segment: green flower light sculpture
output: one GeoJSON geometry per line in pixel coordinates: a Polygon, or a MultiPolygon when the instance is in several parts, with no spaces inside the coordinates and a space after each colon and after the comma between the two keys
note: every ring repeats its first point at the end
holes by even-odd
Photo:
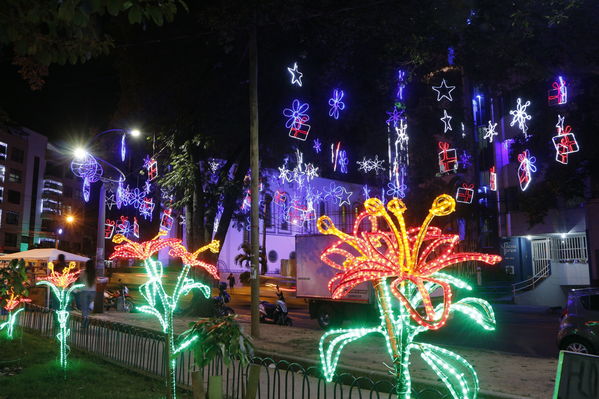
{"type": "Polygon", "coordinates": [[[141,311],[155,316],[159,321],[163,331],[166,335],[166,343],[168,355],[167,366],[167,398],[171,399],[176,397],[176,382],[175,378],[176,358],[178,354],[198,339],[198,335],[184,336],[177,343],[174,334],[174,313],[182,296],[186,295],[193,289],[199,289],[207,299],[211,292],[210,287],[187,277],[191,267],[201,267],[217,279],[219,278],[216,266],[197,260],[199,254],[208,250],[214,253],[218,253],[220,246],[219,241],[216,240],[192,253],[188,252],[179,239],[170,238],[166,239],[159,238],[165,233],[161,232],[154,239],[140,243],[134,242],[119,234],[113,237],[114,242],[120,244],[115,247],[115,251],[109,259],[122,258],[133,258],[143,260],[148,279],[139,289],[148,304],[137,308],[141,311]],[[161,263],[152,259],[152,255],[165,248],[169,248],[169,255],[173,257],[180,257],[184,264],[171,295],[167,293],[162,283],[163,271],[161,263]]]}
{"type": "Polygon", "coordinates": [[[17,315],[25,308],[20,308],[14,311],[20,303],[31,302],[31,299],[25,298],[18,294],[15,294],[13,289],[11,286],[10,293],[10,298],[7,299],[6,303],[3,307],[8,313],[8,317],[6,321],[0,324],[0,331],[6,328],[6,336],[9,340],[13,339],[14,326],[17,319],[17,315]]]}
{"type": "Polygon", "coordinates": [[[66,368],[67,364],[67,359],[69,348],[67,344],[67,339],[70,335],[70,330],[67,326],[69,315],[68,306],[70,302],[71,293],[76,289],[83,287],[85,284],[73,284],[77,281],[80,271],[78,270],[71,272],[76,266],[75,262],[70,262],[68,267],[64,268],[62,273],[55,273],[53,262],[48,262],[48,268],[51,272],[49,276],[45,277],[36,283],[39,285],[45,285],[51,288],[58,301],[59,308],[56,312],[59,325],[59,330],[57,337],[60,346],[59,361],[61,367],[66,368]]]}
{"type": "Polygon", "coordinates": [[[495,325],[494,313],[489,303],[479,298],[467,297],[452,304],[452,288],[472,290],[466,282],[440,271],[446,267],[466,261],[479,261],[489,264],[495,264],[501,260],[500,256],[475,253],[453,253],[460,237],[442,233],[440,229],[428,226],[434,217],[448,215],[455,211],[455,199],[445,194],[435,199],[422,226],[407,230],[404,219],[406,205],[396,197],[387,203],[387,210],[380,200],[372,198],[365,201],[365,211],[357,216],[351,236],[337,229],[329,217],[321,216],[317,222],[320,233],[336,236],[340,239],[322,253],[321,258],[326,264],[341,271],[329,283],[329,289],[335,299],[343,297],[359,284],[370,281],[374,286],[380,317],[380,325],[372,328],[338,329],[329,331],[321,337],[319,349],[325,377],[328,381],[332,380],[341,353],[345,345],[371,333],[383,334],[393,365],[392,372],[396,379],[396,393],[399,399],[411,398],[411,379],[409,369],[409,359],[412,351],[419,351],[422,358],[441,379],[455,399],[468,399],[476,397],[479,387],[477,375],[473,368],[464,358],[448,350],[432,345],[415,341],[416,336],[423,331],[438,329],[445,325],[451,312],[461,312],[486,330],[493,330],[495,325]],[[443,301],[436,306],[432,304],[431,294],[439,288],[442,292],[443,301]]]}

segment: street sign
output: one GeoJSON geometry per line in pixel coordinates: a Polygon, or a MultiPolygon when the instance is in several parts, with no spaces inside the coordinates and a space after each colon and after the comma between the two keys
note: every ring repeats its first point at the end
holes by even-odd
{"type": "Polygon", "coordinates": [[[594,399],[599,398],[599,356],[589,355],[566,351],[560,351],[559,360],[557,370],[556,381],[554,390],[553,399],[594,399]]]}

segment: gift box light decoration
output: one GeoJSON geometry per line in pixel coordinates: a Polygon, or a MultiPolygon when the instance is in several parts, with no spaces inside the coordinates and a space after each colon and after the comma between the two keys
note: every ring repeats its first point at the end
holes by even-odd
{"type": "Polygon", "coordinates": [[[491,191],[497,191],[497,180],[496,167],[494,166],[492,166],[489,171],[489,186],[491,191]]]}
{"type": "Polygon", "coordinates": [[[489,303],[479,298],[467,297],[453,302],[453,288],[472,290],[467,283],[447,273],[440,272],[446,267],[468,261],[477,261],[493,265],[501,260],[500,256],[469,252],[456,254],[455,248],[459,240],[459,235],[443,234],[441,229],[429,226],[435,217],[448,215],[455,211],[455,199],[445,194],[436,198],[421,226],[408,229],[405,222],[406,205],[395,197],[386,206],[377,198],[370,198],[364,202],[365,210],[357,216],[352,233],[348,234],[338,230],[328,216],[321,216],[316,224],[321,234],[332,235],[340,238],[322,253],[320,260],[341,272],[329,281],[328,287],[334,299],[342,298],[361,283],[369,282],[373,285],[380,317],[380,325],[370,328],[333,329],[324,334],[319,343],[320,355],[326,380],[331,381],[344,346],[368,334],[377,333],[384,337],[387,349],[392,361],[392,372],[396,380],[396,396],[401,399],[411,398],[411,381],[409,361],[412,352],[416,350],[447,387],[454,398],[474,399],[479,388],[476,373],[471,365],[459,355],[440,347],[415,341],[416,336],[421,332],[438,329],[444,326],[451,312],[461,312],[486,330],[493,330],[495,326],[494,313],[489,303]],[[430,295],[439,288],[442,292],[442,302],[434,306],[430,295]]]}
{"type": "Polygon", "coordinates": [[[158,174],[157,161],[153,158],[149,157],[149,154],[144,160],[144,167],[146,168],[147,174],[147,181],[151,182],[151,181],[155,180],[158,176],[158,174]]]}
{"type": "Polygon", "coordinates": [[[198,256],[206,250],[217,254],[221,245],[217,239],[191,253],[182,245],[180,239],[168,238],[161,238],[166,233],[162,230],[153,240],[137,243],[117,234],[112,240],[116,243],[115,250],[109,259],[124,258],[142,259],[147,277],[146,282],[140,286],[139,291],[148,304],[137,307],[139,311],[150,314],[157,318],[166,336],[167,362],[166,374],[168,391],[167,398],[176,398],[176,384],[175,375],[177,354],[192,343],[197,337],[185,337],[181,339],[177,339],[174,334],[174,314],[182,297],[188,294],[192,289],[198,289],[206,298],[210,297],[211,290],[209,286],[188,277],[189,272],[192,267],[198,267],[203,269],[216,279],[219,279],[218,270],[214,265],[198,260],[198,256]],[[164,248],[169,248],[169,256],[180,258],[183,263],[183,267],[177,278],[173,291],[169,294],[163,284],[163,268],[160,262],[152,259],[153,255],[164,248]]]}
{"type": "Polygon", "coordinates": [[[306,124],[310,118],[307,113],[309,109],[309,104],[305,103],[301,103],[298,99],[293,100],[291,108],[286,108],[283,110],[283,114],[287,119],[285,126],[286,128],[290,129],[289,136],[303,141],[307,139],[310,130],[310,126],[306,124]]]}
{"type": "Polygon", "coordinates": [[[14,289],[11,287],[9,291],[10,297],[6,299],[6,303],[2,306],[8,315],[6,320],[0,324],[0,331],[6,330],[5,334],[7,339],[12,340],[13,338],[14,326],[16,322],[18,314],[24,310],[23,306],[18,309],[16,308],[22,303],[31,302],[31,299],[27,298],[20,294],[15,294],[14,289]]]}
{"type": "Polygon", "coordinates": [[[71,297],[71,293],[75,290],[84,286],[84,284],[73,284],[77,281],[80,271],[74,270],[76,266],[75,262],[70,262],[68,266],[63,269],[61,273],[55,272],[53,263],[49,261],[48,265],[49,275],[40,279],[36,284],[39,285],[45,285],[49,287],[58,301],[58,310],[55,311],[59,325],[59,330],[56,336],[59,343],[59,363],[62,368],[66,368],[67,364],[67,359],[69,348],[67,344],[67,340],[70,335],[70,329],[68,328],[69,308],[71,297]]]}
{"type": "Polygon", "coordinates": [[[463,183],[462,186],[457,188],[456,195],[456,201],[462,203],[471,204],[473,200],[474,192],[474,184],[463,183]]]}
{"type": "Polygon", "coordinates": [[[569,154],[574,153],[579,151],[579,146],[575,136],[570,125],[568,125],[561,129],[558,126],[558,135],[552,138],[553,143],[556,150],[556,161],[563,164],[567,164],[569,159],[569,154]]]}
{"type": "Polygon", "coordinates": [[[552,83],[552,89],[548,93],[548,106],[562,105],[567,103],[568,99],[568,89],[565,81],[562,76],[558,76],[558,79],[552,83]]]}
{"type": "Polygon", "coordinates": [[[521,98],[517,98],[516,110],[510,110],[508,113],[514,117],[510,123],[512,127],[517,124],[519,129],[523,132],[525,138],[529,138],[527,133],[528,127],[525,123],[532,118],[526,111],[527,107],[531,105],[531,101],[527,101],[523,106],[521,98]]]}
{"type": "Polygon", "coordinates": [[[442,150],[438,154],[439,166],[441,174],[449,173],[457,171],[459,166],[457,154],[456,149],[450,148],[450,144],[446,142],[438,142],[438,147],[442,150]]]}
{"type": "Polygon", "coordinates": [[[296,61],[293,66],[293,68],[289,67],[287,69],[291,76],[291,84],[293,85],[297,84],[296,85],[300,87],[302,86],[302,80],[303,73],[302,73],[298,70],[298,66],[296,61]]]}
{"type": "Polygon", "coordinates": [[[108,219],[106,219],[105,224],[105,230],[104,235],[105,233],[105,239],[112,239],[113,236],[115,232],[116,225],[116,221],[108,219]]]}
{"type": "Polygon", "coordinates": [[[160,231],[169,232],[171,229],[173,225],[172,208],[168,208],[164,209],[161,216],[160,231]]]}
{"type": "Polygon", "coordinates": [[[518,159],[519,165],[517,173],[520,185],[522,191],[526,190],[530,184],[532,180],[532,173],[537,171],[536,165],[535,167],[536,158],[530,155],[528,148],[518,155],[518,159]]]}

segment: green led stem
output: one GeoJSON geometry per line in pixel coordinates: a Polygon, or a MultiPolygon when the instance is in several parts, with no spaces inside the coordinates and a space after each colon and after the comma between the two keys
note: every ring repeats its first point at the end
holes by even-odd
{"type": "Polygon", "coordinates": [[[59,303],[59,309],[55,311],[59,325],[59,331],[56,336],[59,343],[59,363],[62,368],[67,368],[67,359],[69,348],[67,344],[67,340],[70,335],[70,330],[67,326],[70,313],[67,309],[70,302],[71,293],[76,289],[84,287],[84,284],[73,284],[67,289],[57,287],[49,281],[44,280],[37,282],[37,285],[45,285],[51,288],[59,303]]]}
{"type": "Polygon", "coordinates": [[[20,308],[15,312],[8,311],[8,316],[6,321],[0,324],[0,331],[1,331],[6,328],[6,337],[10,340],[14,339],[13,338],[14,326],[16,322],[17,318],[17,316],[20,312],[24,310],[24,308],[20,308]]]}
{"type": "Polygon", "coordinates": [[[161,263],[150,258],[144,260],[144,264],[147,277],[147,281],[140,286],[140,292],[148,304],[137,308],[142,312],[150,314],[157,318],[166,336],[166,344],[167,377],[169,382],[169,397],[176,398],[176,376],[175,372],[177,355],[195,341],[199,337],[195,336],[187,339],[177,344],[174,335],[174,314],[176,310],[180,299],[187,294],[193,289],[199,289],[207,299],[211,291],[207,285],[194,281],[187,277],[190,269],[190,265],[184,265],[182,270],[179,275],[176,283],[171,295],[167,294],[164,288],[162,280],[163,274],[163,269],[161,263]]]}

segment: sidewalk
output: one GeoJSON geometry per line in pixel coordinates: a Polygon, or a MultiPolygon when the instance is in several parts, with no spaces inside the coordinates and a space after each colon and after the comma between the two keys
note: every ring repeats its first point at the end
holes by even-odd
{"type": "MultiPolygon", "coordinates": [[[[540,399],[545,399],[552,396],[558,359],[552,359],[520,356],[501,352],[463,348],[451,349],[467,359],[477,371],[480,381],[481,391],[493,392],[510,395],[540,399]]],[[[261,324],[261,338],[254,341],[257,352],[275,357],[306,360],[319,364],[318,344],[322,331],[265,324],[261,324]]],[[[373,335],[347,345],[340,358],[339,368],[349,370],[359,370],[363,372],[387,373],[387,367],[383,362],[390,364],[383,338],[373,335]]],[[[96,318],[123,323],[160,331],[160,327],[155,318],[147,314],[110,312],[91,316],[96,318]]],[[[411,372],[414,380],[429,381],[438,381],[437,377],[417,354],[411,358],[411,372]]],[[[176,317],[175,322],[175,333],[181,333],[196,319],[191,317],[176,317]]],[[[249,317],[239,316],[238,319],[245,331],[249,332],[249,317]]]]}

